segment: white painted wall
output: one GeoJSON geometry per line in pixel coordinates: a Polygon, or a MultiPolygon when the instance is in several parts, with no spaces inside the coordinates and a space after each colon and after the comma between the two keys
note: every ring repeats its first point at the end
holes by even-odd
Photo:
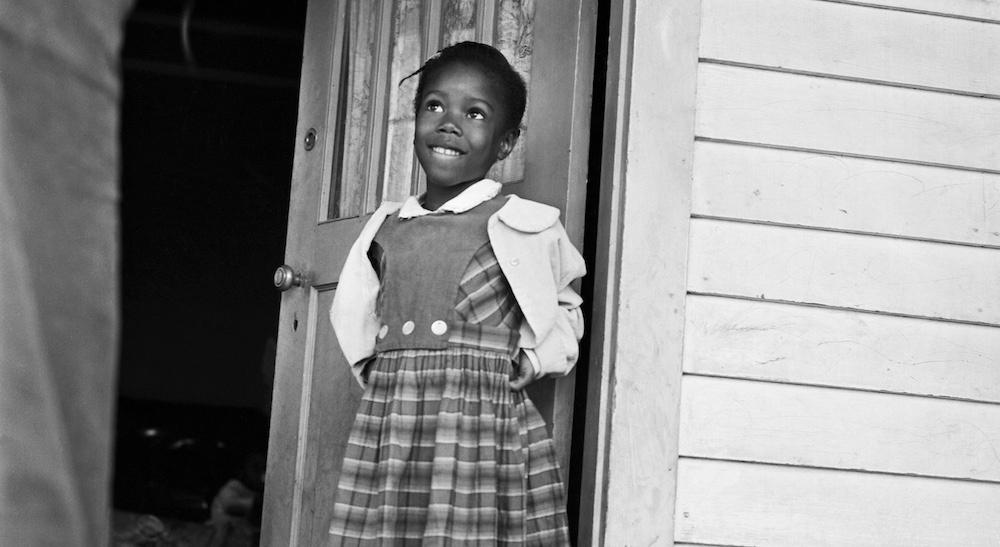
{"type": "Polygon", "coordinates": [[[1000,207],[1000,1],[912,0],[691,0],[659,3],[630,1],[619,38],[632,55],[624,93],[612,106],[626,110],[613,136],[624,143],[610,155],[623,165],[610,191],[621,199],[611,230],[621,238],[616,264],[617,330],[606,332],[609,362],[604,545],[969,546],[1000,545],[1000,207]],[[691,103],[695,121],[688,127],[675,108],[691,103]],[[692,19],[698,30],[678,28],[692,19]]]}

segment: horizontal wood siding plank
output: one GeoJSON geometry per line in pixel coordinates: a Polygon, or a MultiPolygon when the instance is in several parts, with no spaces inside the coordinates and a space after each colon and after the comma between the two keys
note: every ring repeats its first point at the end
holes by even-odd
{"type": "MultiPolygon", "coordinates": [[[[1000,21],[1000,1],[996,0],[847,0],[847,3],[867,4],[871,5],[948,15],[985,20],[1000,21]]],[[[831,0],[836,2],[840,0],[831,0]]]]}
{"type": "Polygon", "coordinates": [[[687,375],[683,378],[680,432],[680,455],[705,458],[782,464],[1000,482],[1000,405],[881,393],[687,375]]]}
{"type": "Polygon", "coordinates": [[[697,137],[773,145],[986,170],[1000,171],[1000,100],[965,96],[745,68],[702,63],[699,68],[699,87],[696,126],[697,137]]]}
{"type": "Polygon", "coordinates": [[[983,69],[1000,65],[1000,25],[914,13],[808,0],[704,0],[701,57],[772,67],[982,94],[1000,95],[1000,71],[983,69]]]}
{"type": "Polygon", "coordinates": [[[696,146],[692,206],[694,214],[895,235],[1000,247],[1000,175],[882,161],[700,141],[696,146]]]}
{"type": "Polygon", "coordinates": [[[974,482],[716,461],[682,458],[679,463],[675,539],[680,542],[775,547],[829,546],[874,547],[898,546],[915,547],[994,547],[1000,537],[1000,519],[996,518],[1000,500],[1000,485],[974,482]]]}
{"type": "Polygon", "coordinates": [[[689,291],[775,300],[808,303],[997,325],[1000,318],[1000,250],[843,233],[702,219],[693,219],[690,230],[689,291]]]}
{"type": "Polygon", "coordinates": [[[757,301],[690,295],[687,302],[684,350],[684,371],[691,373],[955,398],[1000,403],[1000,328],[757,301]]]}

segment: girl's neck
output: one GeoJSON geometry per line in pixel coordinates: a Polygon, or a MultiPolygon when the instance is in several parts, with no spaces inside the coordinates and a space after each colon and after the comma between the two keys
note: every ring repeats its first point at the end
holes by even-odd
{"type": "Polygon", "coordinates": [[[423,200],[422,206],[428,210],[433,211],[457,196],[469,187],[483,179],[479,178],[474,180],[453,185],[445,186],[428,184],[423,200]]]}

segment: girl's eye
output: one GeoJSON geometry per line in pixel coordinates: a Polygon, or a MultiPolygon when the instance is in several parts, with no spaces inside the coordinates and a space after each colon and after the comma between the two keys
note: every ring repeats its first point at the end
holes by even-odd
{"type": "Polygon", "coordinates": [[[440,112],[444,110],[441,104],[437,102],[428,102],[425,107],[425,110],[432,112],[440,112]]]}
{"type": "Polygon", "coordinates": [[[486,117],[485,113],[479,110],[473,110],[468,113],[469,118],[476,120],[484,120],[486,117]]]}

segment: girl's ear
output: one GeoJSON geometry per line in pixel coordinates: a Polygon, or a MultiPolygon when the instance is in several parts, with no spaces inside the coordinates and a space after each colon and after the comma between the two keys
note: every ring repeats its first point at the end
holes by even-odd
{"type": "Polygon", "coordinates": [[[497,161],[505,159],[512,151],[520,134],[520,128],[516,128],[510,130],[501,137],[499,144],[499,151],[497,157],[497,161]]]}

